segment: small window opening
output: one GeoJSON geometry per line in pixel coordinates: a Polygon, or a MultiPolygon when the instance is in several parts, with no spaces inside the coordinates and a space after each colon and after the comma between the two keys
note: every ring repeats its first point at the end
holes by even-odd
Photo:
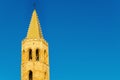
{"type": "Polygon", "coordinates": [[[46,71],[44,74],[44,79],[46,79],[47,75],[46,71]]]}
{"type": "Polygon", "coordinates": [[[46,55],[46,50],[44,50],[44,55],[46,55]]]}
{"type": "Polygon", "coordinates": [[[23,50],[23,55],[25,52],[25,50],[23,50]]]}

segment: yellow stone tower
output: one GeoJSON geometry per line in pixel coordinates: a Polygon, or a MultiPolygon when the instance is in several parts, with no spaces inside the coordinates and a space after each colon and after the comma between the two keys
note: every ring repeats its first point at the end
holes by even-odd
{"type": "Polygon", "coordinates": [[[22,54],[21,58],[22,56],[21,63],[21,80],[49,80],[49,61],[48,48],[48,44],[44,39],[42,35],[41,27],[39,21],[36,10],[34,10],[32,16],[28,31],[26,38],[22,41],[22,52],[21,56],[22,54]]]}

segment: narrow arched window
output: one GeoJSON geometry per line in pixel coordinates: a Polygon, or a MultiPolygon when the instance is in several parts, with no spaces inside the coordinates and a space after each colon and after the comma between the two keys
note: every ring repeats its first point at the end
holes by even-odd
{"type": "Polygon", "coordinates": [[[29,80],[33,80],[33,75],[32,71],[29,71],[29,80]]]}
{"type": "Polygon", "coordinates": [[[36,61],[39,61],[39,49],[36,49],[36,61]]]}
{"type": "Polygon", "coordinates": [[[29,49],[29,60],[32,60],[32,49],[29,49]]]}

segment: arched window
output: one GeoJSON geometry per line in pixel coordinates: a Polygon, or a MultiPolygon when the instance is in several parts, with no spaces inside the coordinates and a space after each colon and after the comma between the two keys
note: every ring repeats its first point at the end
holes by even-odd
{"type": "Polygon", "coordinates": [[[33,80],[33,74],[31,70],[29,72],[29,80],[33,80]]]}
{"type": "Polygon", "coordinates": [[[39,49],[36,49],[36,61],[39,61],[39,49]]]}
{"type": "Polygon", "coordinates": [[[32,60],[32,49],[29,49],[29,60],[32,60]]]}

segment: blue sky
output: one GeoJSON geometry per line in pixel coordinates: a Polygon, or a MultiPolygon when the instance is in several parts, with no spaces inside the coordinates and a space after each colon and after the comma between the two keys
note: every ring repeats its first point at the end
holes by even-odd
{"type": "Polygon", "coordinates": [[[50,66],[50,70],[51,80],[120,80],[120,1],[118,0],[11,0],[0,0],[0,56],[0,80],[20,80],[20,71],[21,49],[21,41],[25,38],[31,17],[32,12],[34,8],[32,3],[36,2],[36,7],[37,11],[40,21],[42,27],[42,31],[45,39],[47,40],[49,44],[50,66]]]}

